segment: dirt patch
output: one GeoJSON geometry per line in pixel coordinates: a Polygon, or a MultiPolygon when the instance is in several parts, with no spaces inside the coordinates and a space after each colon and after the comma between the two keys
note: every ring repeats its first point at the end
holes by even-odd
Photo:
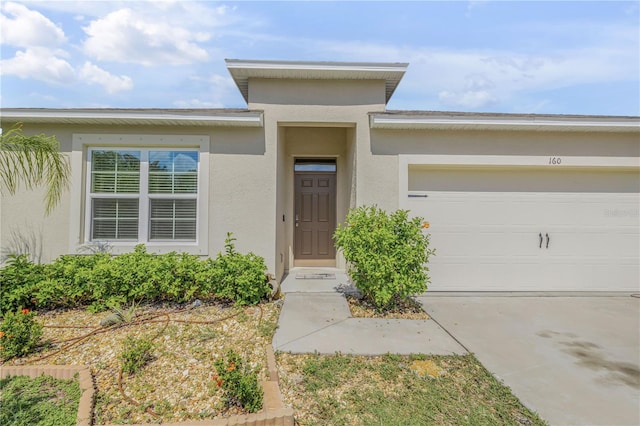
{"type": "Polygon", "coordinates": [[[373,305],[357,295],[345,294],[352,316],[358,318],[373,318],[396,319],[403,319],[426,320],[430,319],[429,315],[424,311],[421,304],[415,300],[410,298],[399,303],[396,307],[384,311],[380,311],[373,305]]]}

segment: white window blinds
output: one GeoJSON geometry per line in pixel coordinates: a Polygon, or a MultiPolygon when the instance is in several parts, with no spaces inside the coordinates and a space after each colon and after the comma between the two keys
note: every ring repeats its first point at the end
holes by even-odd
{"type": "Polygon", "coordinates": [[[198,150],[171,150],[167,149],[137,150],[91,149],[89,155],[91,163],[89,196],[90,200],[91,240],[164,241],[195,241],[197,237],[197,212],[199,160],[198,150]]]}

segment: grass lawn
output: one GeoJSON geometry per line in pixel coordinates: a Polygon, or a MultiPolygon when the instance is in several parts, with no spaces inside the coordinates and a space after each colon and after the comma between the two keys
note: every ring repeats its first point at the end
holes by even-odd
{"type": "Polygon", "coordinates": [[[335,355],[295,355],[280,352],[277,356],[284,400],[294,408],[299,425],[467,425],[541,425],[545,424],[536,414],[524,407],[508,388],[499,383],[473,356],[429,356],[419,355],[407,356],[389,355],[374,357],[335,355]]]}
{"type": "Polygon", "coordinates": [[[44,375],[36,378],[31,378],[24,376],[13,376],[0,380],[0,424],[4,426],[31,426],[35,425],[48,426],[63,426],[76,424],[79,401],[82,394],[78,381],[74,379],[63,380],[44,375]]]}

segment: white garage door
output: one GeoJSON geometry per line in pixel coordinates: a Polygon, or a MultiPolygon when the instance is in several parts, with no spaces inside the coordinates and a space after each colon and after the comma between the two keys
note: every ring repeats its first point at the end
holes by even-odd
{"type": "Polygon", "coordinates": [[[640,291],[640,177],[637,171],[598,171],[582,169],[549,170],[516,168],[508,169],[436,169],[425,166],[409,166],[409,197],[400,205],[430,222],[431,244],[437,251],[430,263],[431,291],[640,291]]]}

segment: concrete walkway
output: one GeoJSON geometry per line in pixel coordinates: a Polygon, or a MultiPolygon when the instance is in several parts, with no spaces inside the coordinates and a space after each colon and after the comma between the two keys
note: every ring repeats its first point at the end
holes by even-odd
{"type": "Polygon", "coordinates": [[[345,354],[378,355],[389,353],[406,354],[417,353],[442,355],[463,354],[467,351],[435,322],[430,320],[395,320],[352,318],[343,293],[351,290],[347,276],[341,270],[324,268],[317,270],[305,268],[294,268],[282,283],[281,290],[285,295],[284,303],[279,320],[279,327],[273,339],[274,349],[294,353],[317,353],[330,354],[340,352],[345,354]],[[331,277],[320,278],[317,274],[331,274],[331,277]]]}
{"type": "Polygon", "coordinates": [[[342,293],[352,291],[347,277],[342,270],[294,268],[282,284],[285,299],[273,343],[275,349],[295,353],[335,353],[377,355],[384,353],[465,354],[469,349],[490,372],[507,385],[520,400],[552,425],[640,425],[640,300],[626,295],[547,297],[539,294],[491,296],[484,294],[433,294],[417,298],[433,320],[389,320],[352,318],[346,301],[342,293]],[[313,273],[332,274],[321,279],[313,273]]]}
{"type": "Polygon", "coordinates": [[[621,294],[613,297],[594,296],[550,297],[493,297],[486,295],[444,297],[432,295],[418,298],[428,313],[468,348],[485,367],[508,386],[523,403],[553,425],[640,425],[640,299],[621,294]]]}

